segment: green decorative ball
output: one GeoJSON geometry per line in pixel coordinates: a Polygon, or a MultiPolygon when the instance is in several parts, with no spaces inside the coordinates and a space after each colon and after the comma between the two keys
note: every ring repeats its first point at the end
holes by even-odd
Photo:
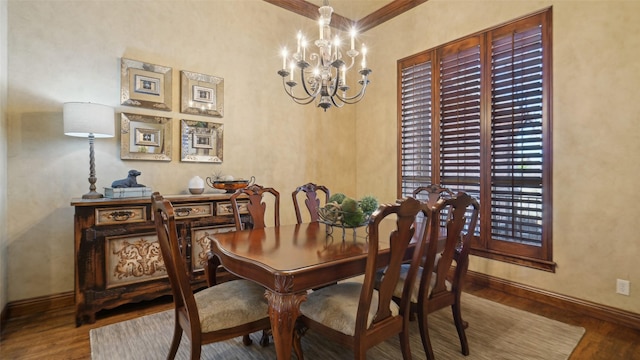
{"type": "Polygon", "coordinates": [[[364,222],[365,216],[365,215],[362,209],[358,208],[355,211],[351,212],[344,212],[343,215],[343,223],[348,226],[357,226],[364,222]]]}
{"type": "Polygon", "coordinates": [[[346,197],[346,195],[342,193],[336,193],[330,196],[332,197],[329,198],[329,202],[335,202],[339,204],[341,204],[346,197]]]}
{"type": "Polygon", "coordinates": [[[354,199],[347,197],[345,197],[341,204],[342,211],[346,213],[347,212],[355,212],[358,208],[358,202],[354,199]]]}
{"type": "Polygon", "coordinates": [[[360,200],[360,206],[363,211],[366,215],[370,215],[377,209],[379,205],[378,200],[374,197],[369,195],[364,197],[360,200]]]}

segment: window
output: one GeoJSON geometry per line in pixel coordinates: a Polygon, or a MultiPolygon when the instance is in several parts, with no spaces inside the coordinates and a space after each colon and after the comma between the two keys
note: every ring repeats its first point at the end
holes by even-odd
{"type": "Polygon", "coordinates": [[[478,198],[481,204],[480,219],[471,250],[471,254],[551,271],[556,269],[552,260],[551,217],[552,203],[551,190],[551,8],[541,12],[406,58],[398,61],[399,83],[399,196],[410,196],[416,187],[436,183],[455,191],[462,190],[478,198]]]}

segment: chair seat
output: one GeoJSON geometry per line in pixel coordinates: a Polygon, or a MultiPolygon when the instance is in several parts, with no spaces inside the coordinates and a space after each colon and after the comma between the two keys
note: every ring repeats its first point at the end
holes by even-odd
{"type": "MultiPolygon", "coordinates": [[[[326,287],[309,293],[306,301],[300,304],[300,312],[307,317],[315,321],[323,324],[335,330],[348,335],[353,336],[355,332],[355,323],[359,300],[362,287],[362,283],[350,282],[346,282],[326,287]]],[[[374,290],[367,322],[367,328],[371,325],[378,306],[378,291],[374,290]]],[[[399,314],[399,306],[391,301],[390,306],[391,311],[394,317],[399,314]]]]}
{"type": "Polygon", "coordinates": [[[248,280],[235,280],[222,283],[205,289],[194,294],[198,309],[202,332],[210,332],[226,328],[230,328],[262,319],[268,316],[268,304],[264,294],[266,289],[248,280]]]}

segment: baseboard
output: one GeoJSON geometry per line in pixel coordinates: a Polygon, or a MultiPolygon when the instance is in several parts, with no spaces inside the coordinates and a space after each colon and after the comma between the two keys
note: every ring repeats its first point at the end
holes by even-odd
{"type": "MultiPolygon", "coordinates": [[[[473,271],[468,271],[466,279],[470,283],[495,289],[513,295],[533,300],[563,309],[617,324],[640,330],[640,314],[635,313],[559,294],[522,284],[509,281],[473,271]]],[[[74,305],[74,292],[67,292],[58,294],[11,302],[6,305],[1,314],[1,322],[3,326],[10,317],[16,317],[58,308],[74,305]]]]}
{"type": "Polygon", "coordinates": [[[518,296],[554,306],[559,308],[617,324],[640,330],[640,314],[635,313],[587,301],[521,284],[494,277],[484,274],[472,271],[467,271],[466,281],[475,285],[483,286],[502,291],[508,294],[518,296]]]}
{"type": "MultiPolygon", "coordinates": [[[[57,294],[9,302],[6,307],[6,315],[7,319],[31,314],[64,307],[73,306],[75,302],[74,292],[66,292],[57,294]]],[[[3,313],[3,324],[5,319],[3,313]]]]}
{"type": "Polygon", "coordinates": [[[0,313],[0,332],[2,332],[8,319],[8,304],[5,304],[5,305],[0,313]]]}

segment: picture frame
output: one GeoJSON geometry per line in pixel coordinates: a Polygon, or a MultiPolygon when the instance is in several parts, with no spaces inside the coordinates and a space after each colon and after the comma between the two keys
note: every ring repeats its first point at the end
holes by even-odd
{"type": "Polygon", "coordinates": [[[160,145],[159,141],[160,137],[160,130],[151,128],[145,128],[139,127],[135,129],[135,145],[144,146],[152,146],[159,147],[160,145]]]}
{"type": "Polygon", "coordinates": [[[223,117],[224,107],[224,78],[187,71],[181,71],[181,112],[187,114],[199,115],[215,117],[223,117]]]}
{"type": "Polygon", "coordinates": [[[171,161],[172,135],[172,123],[171,118],[127,113],[121,113],[121,142],[120,157],[124,160],[142,160],[171,161]]]}
{"type": "Polygon", "coordinates": [[[172,68],[143,62],[125,58],[121,58],[121,104],[125,105],[165,111],[171,111],[172,101],[172,68]]]}
{"type": "Polygon", "coordinates": [[[213,122],[197,120],[189,120],[183,119],[181,122],[181,161],[186,162],[195,162],[222,163],[223,159],[223,124],[213,122]]]}

